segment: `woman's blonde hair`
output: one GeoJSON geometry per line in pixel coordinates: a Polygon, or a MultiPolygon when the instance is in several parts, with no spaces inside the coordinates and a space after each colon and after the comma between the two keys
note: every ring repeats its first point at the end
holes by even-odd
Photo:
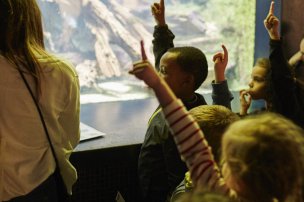
{"type": "Polygon", "coordinates": [[[39,7],[36,0],[0,0],[0,49],[2,55],[6,58],[13,64],[20,69],[20,66],[24,67],[26,72],[32,75],[36,84],[37,91],[40,95],[40,65],[37,60],[35,54],[39,53],[41,55],[48,55],[44,49],[44,44],[42,23],[41,14],[39,7]]]}
{"type": "Polygon", "coordinates": [[[237,193],[250,201],[272,201],[275,199],[280,202],[293,201],[299,201],[298,194],[300,193],[302,185],[304,152],[303,154],[303,130],[290,121],[277,114],[271,113],[266,113],[247,118],[236,122],[229,127],[223,138],[223,154],[232,177],[243,185],[241,193],[237,193]]]}

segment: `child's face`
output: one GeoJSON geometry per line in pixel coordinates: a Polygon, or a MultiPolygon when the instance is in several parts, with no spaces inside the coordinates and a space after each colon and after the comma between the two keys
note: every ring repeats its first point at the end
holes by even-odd
{"type": "Polygon", "coordinates": [[[233,140],[230,140],[231,132],[232,131],[226,131],[223,137],[222,142],[222,157],[221,162],[222,160],[221,167],[221,172],[224,179],[224,180],[229,188],[238,193],[238,195],[243,195],[245,191],[245,186],[243,182],[237,176],[239,171],[233,170],[229,165],[229,163],[231,164],[233,160],[236,157],[232,157],[230,153],[231,153],[230,149],[231,149],[233,140]],[[228,164],[227,160],[231,161],[229,162],[228,164]],[[237,174],[235,173],[236,171],[237,173],[237,174]]]}
{"type": "Polygon", "coordinates": [[[186,72],[184,72],[176,62],[176,58],[177,54],[173,53],[167,52],[162,57],[160,61],[160,76],[164,78],[164,79],[170,87],[177,97],[182,98],[185,93],[189,88],[185,85],[188,75],[186,72]]]}
{"type": "MultiPolygon", "coordinates": [[[[221,172],[225,182],[228,187],[233,190],[237,192],[237,193],[241,192],[241,189],[239,185],[238,186],[238,182],[233,175],[232,176],[231,170],[228,165],[226,161],[225,163],[225,159],[222,163],[221,172]]],[[[226,158],[228,157],[223,157],[226,158]]]]}
{"type": "Polygon", "coordinates": [[[266,86],[267,82],[266,79],[267,69],[259,66],[255,66],[252,71],[250,84],[249,82],[249,87],[248,92],[254,100],[261,99],[265,99],[266,97],[266,86]]]}

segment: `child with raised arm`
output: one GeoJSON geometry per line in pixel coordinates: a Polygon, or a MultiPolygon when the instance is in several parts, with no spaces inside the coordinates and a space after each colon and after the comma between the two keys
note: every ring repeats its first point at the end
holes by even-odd
{"type": "Polygon", "coordinates": [[[252,81],[249,85],[250,89],[241,91],[240,95],[241,105],[241,109],[240,111],[241,115],[246,115],[248,109],[250,105],[251,100],[246,100],[244,95],[248,95],[254,100],[258,94],[258,99],[264,99],[266,102],[266,110],[278,113],[290,119],[303,128],[304,126],[304,108],[303,91],[294,76],[294,74],[291,70],[288,63],[283,54],[279,30],[279,20],[274,14],[274,2],[271,2],[269,13],[264,21],[264,23],[270,37],[270,52],[269,59],[263,59],[263,64],[261,63],[254,68],[252,72],[252,81]]]}
{"type": "MultiPolygon", "coordinates": [[[[184,177],[187,167],[181,160],[172,136],[170,134],[169,129],[161,112],[161,108],[158,108],[151,118],[148,127],[143,144],[142,145],[139,157],[138,166],[139,181],[142,189],[143,196],[145,201],[165,201],[171,194],[171,193],[184,177]]],[[[191,47],[181,47],[179,48],[172,48],[162,57],[161,62],[162,65],[160,74],[172,89],[176,96],[181,99],[187,108],[190,109],[197,106],[206,104],[202,95],[195,93],[195,90],[198,88],[202,81],[202,77],[201,70],[207,71],[207,62],[202,52],[195,48],[191,47]],[[191,100],[184,95],[194,95],[194,99],[191,100]],[[183,63],[178,63],[179,59],[183,60],[183,63]],[[190,84],[192,79],[194,83],[190,84]],[[202,66],[202,60],[204,61],[202,66]]],[[[215,61],[215,66],[220,70],[225,68],[227,59],[226,54],[218,53],[214,59],[215,61]]]]}
{"type": "Polygon", "coordinates": [[[271,71],[270,62],[268,58],[258,58],[252,70],[251,77],[251,79],[248,85],[249,87],[248,89],[244,89],[240,91],[240,110],[239,115],[243,116],[247,115],[247,112],[251,104],[252,99],[253,100],[264,100],[265,102],[265,107],[261,109],[255,111],[250,114],[252,114],[261,113],[259,112],[267,111],[271,111],[272,109],[272,85],[270,75],[271,71]]]}
{"type": "MultiPolygon", "coordinates": [[[[153,45],[153,51],[155,58],[155,66],[158,71],[160,71],[160,60],[162,57],[169,49],[174,47],[173,41],[175,37],[174,35],[166,23],[165,14],[165,0],[160,0],[160,3],[155,3],[151,5],[151,11],[156,23],[154,29],[153,38],[154,36],[153,45]]],[[[229,90],[227,82],[225,76],[225,71],[228,61],[228,52],[225,46],[223,44],[222,46],[224,53],[218,53],[214,55],[213,60],[215,63],[214,70],[215,78],[212,82],[212,96],[213,104],[220,105],[224,106],[231,109],[231,101],[233,97],[229,90]],[[224,65],[216,65],[221,62],[224,65]]]]}
{"type": "Polygon", "coordinates": [[[273,103],[275,111],[290,119],[303,128],[304,128],[304,101],[302,95],[302,91],[296,81],[291,70],[287,61],[283,53],[279,30],[279,22],[278,18],[274,14],[274,2],[272,2],[270,8],[269,12],[264,22],[265,27],[268,32],[270,39],[270,53],[269,58],[271,66],[271,77],[273,88],[273,103]]]}
{"type": "MultiPolygon", "coordinates": [[[[173,38],[168,28],[163,28],[162,25],[165,25],[165,12],[164,0],[152,5],[152,11],[156,21],[160,26],[156,26],[154,34],[155,39],[153,40],[154,48],[154,52],[159,73],[164,78],[171,88],[176,96],[181,99],[188,109],[201,105],[207,104],[203,96],[195,92],[206,79],[208,72],[208,68],[207,61],[203,52],[194,47],[179,47],[173,48],[173,38]]],[[[182,162],[179,155],[175,144],[161,111],[159,106],[150,118],[148,128],[141,149],[138,162],[138,175],[143,197],[145,201],[156,201],[161,202],[167,200],[171,193],[184,177],[187,168],[184,162],[182,162]]],[[[213,86],[213,92],[212,96],[215,104],[225,105],[229,108],[232,97],[227,85],[224,74],[228,59],[228,53],[224,45],[223,52],[215,55],[214,60],[215,64],[214,68],[216,76],[213,86]]]]}
{"type": "Polygon", "coordinates": [[[217,165],[214,160],[211,150],[200,127],[188,113],[183,104],[175,95],[165,81],[159,76],[147,59],[133,64],[133,68],[130,72],[143,81],[153,89],[163,109],[163,112],[172,132],[174,139],[182,158],[186,163],[191,173],[191,177],[196,190],[211,190],[237,197],[241,200],[252,202],[270,202],[277,201],[281,202],[296,201],[300,201],[303,175],[303,161],[304,157],[303,148],[303,130],[288,120],[279,115],[270,113],[249,117],[234,123],[230,126],[223,136],[222,149],[222,160],[224,163],[222,167],[222,178],[217,165]]]}

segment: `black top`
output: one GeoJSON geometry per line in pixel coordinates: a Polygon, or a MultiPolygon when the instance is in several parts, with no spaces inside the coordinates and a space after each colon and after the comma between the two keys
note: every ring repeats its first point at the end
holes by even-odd
{"type": "MultiPolygon", "coordinates": [[[[144,141],[141,148],[138,165],[139,180],[142,191],[144,202],[161,202],[166,201],[167,197],[171,193],[184,177],[185,172],[187,172],[187,168],[185,163],[181,159],[173,138],[169,131],[169,128],[166,123],[164,116],[159,107],[151,117],[144,141]]],[[[188,110],[198,106],[207,104],[203,96],[196,94],[197,98],[194,102],[189,103],[185,102],[184,103],[188,110]]]]}
{"type": "Polygon", "coordinates": [[[304,99],[302,95],[303,91],[300,87],[298,81],[297,83],[292,73],[288,63],[284,56],[282,48],[282,44],[281,40],[270,40],[270,55],[269,57],[271,65],[271,76],[273,88],[273,111],[278,113],[288,118],[301,127],[304,128],[304,116],[303,99],[304,99]]]}

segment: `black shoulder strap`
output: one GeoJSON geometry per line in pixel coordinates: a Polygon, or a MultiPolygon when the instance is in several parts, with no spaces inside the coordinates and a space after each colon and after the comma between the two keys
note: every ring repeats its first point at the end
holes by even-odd
{"type": "Polygon", "coordinates": [[[18,68],[18,70],[28,90],[32,98],[37,110],[41,121],[46,135],[48,141],[51,148],[51,150],[55,160],[56,166],[59,167],[58,160],[52,144],[47,128],[46,124],[44,120],[43,115],[40,108],[38,103],[28,83],[25,77],[24,76],[23,72],[18,68]]]}

